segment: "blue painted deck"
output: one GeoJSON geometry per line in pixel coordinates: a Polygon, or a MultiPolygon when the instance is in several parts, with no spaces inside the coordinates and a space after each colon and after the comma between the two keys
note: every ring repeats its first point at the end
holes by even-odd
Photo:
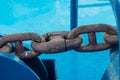
{"type": "MultiPolygon", "coordinates": [[[[54,31],[61,31],[65,30],[66,31],[70,31],[70,0],[28,0],[19,0],[21,1],[15,0],[1,0],[0,5],[0,11],[1,9],[0,16],[0,33],[5,34],[9,34],[23,32],[34,32],[40,34],[41,34],[54,31]]],[[[56,63],[55,62],[56,66],[57,76],[58,80],[101,80],[105,70],[109,64],[110,62],[109,50],[108,50],[97,52],[91,53],[93,52],[88,53],[85,53],[73,51],[72,50],[67,52],[62,53],[49,55],[44,54],[40,56],[39,57],[39,58],[44,59],[55,59],[56,63]]],[[[111,5],[105,5],[107,6],[87,7],[79,7],[78,10],[78,26],[83,25],[101,23],[109,24],[115,26],[116,26],[115,17],[114,17],[111,5]]],[[[79,0],[78,3],[78,5],[83,5],[97,3],[110,3],[107,1],[102,1],[94,0],[90,0],[90,2],[87,1],[89,0],[79,0]]],[[[103,41],[102,36],[103,33],[98,33],[98,35],[97,37],[99,38],[98,42],[99,42],[103,41]]],[[[87,43],[87,36],[85,35],[81,35],[84,37],[84,42],[82,43],[87,43]]],[[[24,43],[28,45],[28,47],[30,47],[29,42],[26,42],[24,43]]]]}

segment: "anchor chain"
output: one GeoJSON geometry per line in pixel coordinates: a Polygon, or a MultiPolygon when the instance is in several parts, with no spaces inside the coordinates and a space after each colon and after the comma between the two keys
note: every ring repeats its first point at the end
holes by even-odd
{"type": "Polygon", "coordinates": [[[118,45],[118,34],[116,29],[109,25],[105,24],[91,24],[93,25],[88,25],[80,26],[75,28],[71,31],[62,31],[52,32],[41,35],[39,35],[35,33],[20,33],[16,34],[6,35],[2,37],[0,37],[0,52],[4,52],[11,53],[11,49],[10,44],[12,42],[14,42],[16,51],[15,52],[15,53],[19,58],[26,59],[35,57],[43,53],[47,53],[49,54],[62,52],[70,50],[73,50],[81,52],[89,52],[105,50],[110,48],[114,45],[118,45]],[[30,51],[24,51],[22,42],[24,41],[28,41],[28,40],[32,41],[31,44],[32,50],[30,51]],[[97,43],[96,34],[96,32],[105,32],[104,36],[103,37],[105,41],[106,42],[101,43],[97,43]],[[82,44],[83,40],[83,39],[80,35],[82,34],[88,34],[88,38],[89,44],[85,45],[86,44],[82,44]]]}
{"type": "Polygon", "coordinates": [[[91,25],[81,26],[74,29],[69,33],[68,37],[70,38],[74,38],[80,34],[87,33],[88,33],[89,43],[88,45],[81,45],[77,48],[74,50],[79,51],[87,52],[90,51],[88,52],[93,51],[98,51],[108,49],[113,46],[112,45],[112,44],[117,43],[118,43],[118,40],[117,33],[116,29],[115,29],[109,25],[103,24],[99,24],[95,25],[91,25]],[[95,32],[104,32],[108,35],[104,35],[104,37],[106,42],[102,43],[97,43],[96,39],[96,35],[95,32]],[[111,38],[108,37],[109,35],[110,37],[111,38]],[[113,42],[115,43],[112,43],[113,42]]]}
{"type": "Polygon", "coordinates": [[[82,38],[80,37],[75,38],[73,39],[69,39],[67,38],[69,33],[68,31],[63,31],[59,32],[53,32],[42,35],[46,37],[44,37],[46,41],[47,42],[43,42],[39,43],[37,42],[38,43],[34,42],[32,43],[32,47],[34,51],[42,53],[55,53],[67,51],[72,49],[78,47],[81,42],[82,42],[82,38]]]}
{"type": "MultiPolygon", "coordinates": [[[[7,43],[11,42],[15,42],[15,46],[16,52],[15,53],[18,57],[22,59],[26,59],[34,57],[39,55],[41,53],[36,53],[32,50],[33,51],[24,51],[22,43],[22,41],[25,41],[32,40],[40,42],[38,41],[43,40],[42,36],[37,35],[39,34],[33,33],[18,33],[20,34],[15,34],[7,35],[3,37],[0,38],[0,46],[2,49],[2,45],[3,46],[7,43]]],[[[5,52],[7,51],[2,51],[5,52]]]]}

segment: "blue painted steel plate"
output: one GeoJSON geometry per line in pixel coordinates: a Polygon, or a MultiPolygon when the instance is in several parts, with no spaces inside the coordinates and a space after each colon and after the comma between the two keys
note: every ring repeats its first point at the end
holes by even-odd
{"type": "Polygon", "coordinates": [[[14,55],[10,54],[0,53],[0,80],[39,80],[36,74],[25,64],[18,58],[14,55]]]}

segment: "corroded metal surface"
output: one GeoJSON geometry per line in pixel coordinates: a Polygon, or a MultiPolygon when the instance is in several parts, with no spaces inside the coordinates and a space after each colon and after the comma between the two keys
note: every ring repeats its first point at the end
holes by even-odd
{"type": "MultiPolygon", "coordinates": [[[[92,51],[98,51],[108,49],[111,47],[111,44],[107,43],[109,41],[108,37],[107,40],[105,35],[105,38],[107,42],[101,43],[97,43],[96,39],[96,35],[95,32],[105,32],[111,36],[115,35],[116,37],[117,33],[116,28],[115,30],[112,26],[104,24],[93,24],[95,25],[90,25],[82,26],[75,28],[68,34],[68,38],[71,38],[69,39],[74,38],[77,36],[81,34],[88,33],[89,43],[88,45],[84,45],[84,44],[79,46],[79,47],[74,50],[79,51],[85,52],[92,51]]],[[[113,41],[114,39],[113,38],[109,39],[113,41]]]]}
{"type": "Polygon", "coordinates": [[[113,35],[105,34],[104,36],[104,40],[108,43],[113,45],[117,45],[118,43],[118,36],[117,35],[113,35]]]}
{"type": "Polygon", "coordinates": [[[79,46],[79,45],[82,41],[81,37],[78,37],[74,39],[67,39],[68,32],[53,32],[49,33],[48,32],[45,36],[44,34],[46,41],[46,42],[37,43],[35,42],[32,43],[32,47],[35,52],[48,53],[54,53],[61,52],[73,49],[74,48],[79,46]]]}
{"type": "Polygon", "coordinates": [[[9,53],[11,50],[11,45],[9,44],[5,44],[7,45],[3,45],[0,49],[0,52],[4,52],[9,53]]]}
{"type": "Polygon", "coordinates": [[[75,28],[69,33],[68,37],[70,38],[74,38],[79,35],[84,33],[97,32],[105,32],[110,35],[117,35],[118,34],[116,30],[116,29],[109,25],[105,24],[92,24],[94,25],[90,25],[80,26],[75,28]]]}
{"type": "Polygon", "coordinates": [[[19,58],[25,59],[35,57],[39,55],[40,53],[39,54],[34,52],[35,51],[24,51],[23,48],[22,41],[35,40],[33,41],[41,42],[43,40],[42,36],[38,35],[35,33],[18,33],[20,34],[15,34],[7,35],[3,37],[0,38],[0,47],[2,47],[3,48],[0,49],[2,53],[3,52],[7,51],[8,52],[9,51],[10,52],[8,44],[7,46],[6,46],[3,45],[7,43],[10,42],[15,42],[16,54],[19,58]],[[1,46],[3,46],[5,47],[3,47],[1,46]]]}
{"type": "Polygon", "coordinates": [[[38,40],[42,39],[41,36],[35,33],[17,33],[19,34],[15,34],[7,35],[5,36],[0,38],[0,47],[9,42],[21,41],[32,40],[38,40]]]}
{"type": "Polygon", "coordinates": [[[80,26],[75,28],[71,31],[61,31],[51,32],[41,35],[39,35],[35,33],[20,33],[16,34],[6,35],[0,38],[0,47],[1,47],[0,51],[9,51],[6,47],[2,47],[6,44],[10,42],[14,42],[15,43],[15,47],[16,51],[15,53],[19,58],[26,59],[35,57],[41,54],[42,53],[51,53],[49,54],[63,52],[65,51],[72,50],[72,49],[78,51],[83,52],[98,51],[105,50],[110,48],[114,45],[117,45],[118,43],[117,30],[111,26],[106,24],[94,24],[90,25],[80,26]],[[25,51],[24,51],[22,43],[22,41],[28,41],[28,40],[32,41],[32,43],[31,45],[33,50],[25,51]],[[104,37],[105,42],[101,43],[97,43],[96,32],[105,32],[104,37]],[[82,45],[83,40],[81,36],[78,36],[82,34],[88,34],[88,38],[89,44],[84,45],[83,43],[82,45]]]}
{"type": "Polygon", "coordinates": [[[15,42],[16,54],[17,56],[22,59],[26,59],[35,57],[39,55],[41,53],[36,53],[33,51],[24,51],[23,49],[23,45],[21,41],[17,41],[15,42]]]}

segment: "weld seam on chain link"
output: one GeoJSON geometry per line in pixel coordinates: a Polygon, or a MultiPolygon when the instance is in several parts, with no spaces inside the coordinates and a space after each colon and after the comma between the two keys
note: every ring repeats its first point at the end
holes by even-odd
{"type": "Polygon", "coordinates": [[[64,39],[65,45],[64,43],[65,47],[65,51],[69,50],[67,48],[66,39],[64,39]]]}

